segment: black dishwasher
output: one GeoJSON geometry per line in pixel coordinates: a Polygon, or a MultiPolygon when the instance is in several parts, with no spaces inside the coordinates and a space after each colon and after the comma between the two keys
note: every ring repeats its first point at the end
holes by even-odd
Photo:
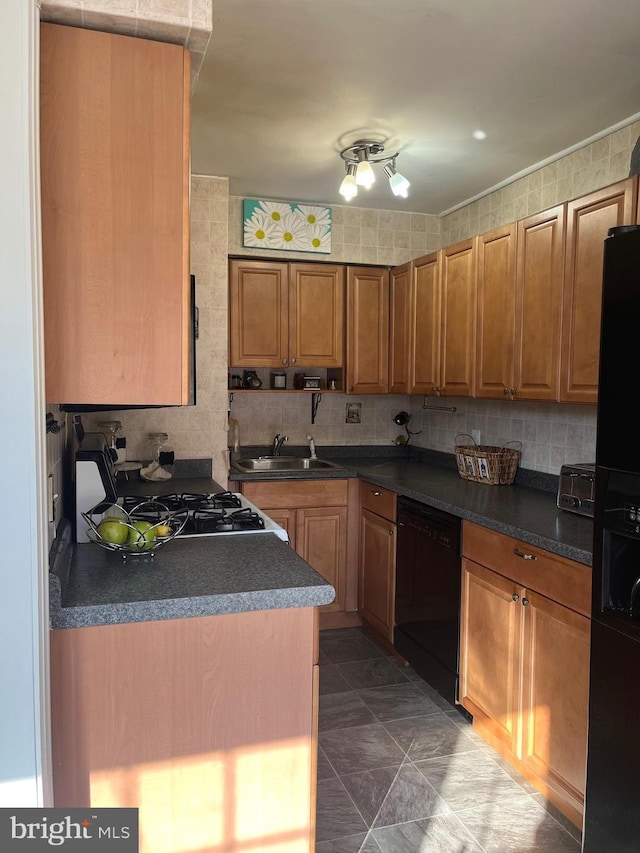
{"type": "Polygon", "coordinates": [[[394,646],[398,653],[410,663],[419,675],[454,706],[457,698],[458,679],[461,566],[460,550],[461,522],[457,517],[407,498],[399,498],[397,547],[394,646]]]}

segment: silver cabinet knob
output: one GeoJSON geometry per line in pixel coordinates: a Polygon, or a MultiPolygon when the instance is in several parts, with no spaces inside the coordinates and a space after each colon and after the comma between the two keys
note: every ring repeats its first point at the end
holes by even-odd
{"type": "Polygon", "coordinates": [[[517,593],[513,593],[512,595],[512,599],[515,603],[516,602],[519,600],[519,594],[517,593]]]}
{"type": "Polygon", "coordinates": [[[522,599],[522,605],[525,606],[529,605],[530,601],[526,597],[522,599]]]}

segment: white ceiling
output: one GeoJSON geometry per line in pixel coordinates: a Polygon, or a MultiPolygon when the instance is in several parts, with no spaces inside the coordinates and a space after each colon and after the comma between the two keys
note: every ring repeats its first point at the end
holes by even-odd
{"type": "Polygon", "coordinates": [[[396,167],[412,182],[409,199],[395,199],[380,166],[375,168],[378,179],[371,190],[361,189],[352,206],[439,214],[461,204],[521,172],[640,114],[640,0],[317,0],[213,0],[213,33],[192,98],[192,172],[229,177],[231,195],[344,205],[337,190],[345,170],[338,151],[359,139],[382,141],[387,152],[401,151],[396,167]],[[488,135],[483,142],[471,137],[478,128],[488,135]]]}

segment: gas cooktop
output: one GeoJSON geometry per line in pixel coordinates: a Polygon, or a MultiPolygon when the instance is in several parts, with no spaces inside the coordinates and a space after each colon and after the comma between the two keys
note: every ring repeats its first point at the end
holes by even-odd
{"type": "Polygon", "coordinates": [[[240,493],[221,492],[214,494],[199,494],[189,493],[142,497],[126,496],[118,501],[131,517],[140,520],[147,520],[156,524],[167,510],[171,512],[188,510],[187,520],[179,536],[184,537],[209,536],[230,533],[273,533],[288,542],[288,533],[240,493]]]}

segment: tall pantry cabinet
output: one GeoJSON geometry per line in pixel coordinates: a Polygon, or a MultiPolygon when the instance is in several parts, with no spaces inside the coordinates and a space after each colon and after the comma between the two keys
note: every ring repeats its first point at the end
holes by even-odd
{"type": "Polygon", "coordinates": [[[189,193],[190,52],[176,45],[48,23],[41,24],[40,132],[46,398],[51,402],[92,404],[173,405],[189,403],[190,360],[189,193]]]}

